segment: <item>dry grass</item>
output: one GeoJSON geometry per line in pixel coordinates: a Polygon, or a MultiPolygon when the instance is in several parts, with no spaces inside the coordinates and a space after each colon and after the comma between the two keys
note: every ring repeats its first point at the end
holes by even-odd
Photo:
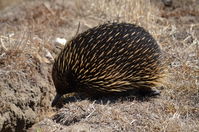
{"type": "MultiPolygon", "coordinates": [[[[80,23],[80,32],[101,23],[108,21],[123,21],[137,24],[147,29],[155,38],[161,46],[167,58],[168,68],[168,78],[164,88],[160,97],[142,102],[135,100],[118,100],[114,102],[106,102],[83,100],[78,100],[67,104],[54,116],[54,120],[60,124],[57,124],[51,120],[46,119],[42,122],[48,124],[44,130],[47,128],[51,131],[56,130],[77,130],[77,128],[87,131],[167,131],[185,131],[199,131],[199,36],[199,8],[196,0],[185,1],[183,0],[175,1],[173,8],[164,8],[160,1],[156,0],[149,1],[145,0],[77,0],[52,1],[30,2],[26,3],[28,6],[21,5],[17,13],[13,15],[4,15],[0,20],[0,41],[0,75],[5,79],[9,79],[16,76],[19,80],[23,78],[29,81],[36,79],[36,84],[42,83],[36,78],[43,78],[45,83],[48,83],[52,89],[53,87],[50,77],[50,69],[52,63],[45,56],[47,51],[51,52],[53,56],[60,51],[53,45],[53,40],[57,37],[64,37],[68,39],[75,35],[79,21],[80,23]],[[46,65],[49,69],[47,70],[42,70],[46,65]],[[42,73],[38,74],[35,79],[35,73],[42,73]],[[54,128],[50,127],[53,123],[54,128]]],[[[44,110],[40,109],[40,113],[43,113],[42,118],[53,110],[47,110],[49,107],[49,100],[41,103],[44,110]]],[[[52,91],[50,91],[50,97],[52,95],[52,91]]],[[[49,96],[44,94],[41,96],[49,96]]]]}

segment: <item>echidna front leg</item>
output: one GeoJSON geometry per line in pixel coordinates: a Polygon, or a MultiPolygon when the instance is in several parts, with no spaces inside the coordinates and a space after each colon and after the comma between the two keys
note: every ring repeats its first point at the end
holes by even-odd
{"type": "Polygon", "coordinates": [[[149,97],[153,96],[157,96],[160,95],[161,92],[158,90],[154,88],[154,89],[147,87],[144,87],[140,88],[138,91],[137,89],[137,93],[140,97],[141,96],[145,97],[143,96],[149,96],[149,97]]]}

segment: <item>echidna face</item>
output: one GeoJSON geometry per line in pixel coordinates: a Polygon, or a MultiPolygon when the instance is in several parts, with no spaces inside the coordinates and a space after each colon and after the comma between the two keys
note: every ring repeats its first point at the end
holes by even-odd
{"type": "Polygon", "coordinates": [[[73,76],[69,73],[71,72],[66,71],[63,73],[57,73],[56,71],[52,73],[57,75],[53,75],[53,81],[56,88],[57,95],[58,94],[63,95],[69,93],[74,92],[75,88],[75,87],[71,81],[73,78],[73,76]],[[59,75],[60,74],[62,75],[59,75]]]}
{"type": "Polygon", "coordinates": [[[61,79],[56,78],[55,80],[54,78],[54,86],[55,84],[57,94],[60,94],[61,95],[69,93],[69,89],[68,91],[69,86],[68,82],[61,79]]]}
{"type": "Polygon", "coordinates": [[[62,74],[62,78],[59,78],[59,76],[57,72],[55,71],[51,74],[53,74],[52,76],[54,84],[55,85],[57,94],[56,95],[52,103],[52,106],[55,106],[60,98],[61,98],[62,95],[73,92],[72,90],[74,90],[70,84],[70,79],[69,79],[70,77],[67,71],[63,76],[62,74]]]}

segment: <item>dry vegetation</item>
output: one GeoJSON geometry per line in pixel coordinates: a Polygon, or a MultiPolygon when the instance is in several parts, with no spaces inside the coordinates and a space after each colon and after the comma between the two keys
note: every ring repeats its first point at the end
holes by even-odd
{"type": "Polygon", "coordinates": [[[174,2],[172,7],[164,7],[160,0],[125,0],[63,0],[57,1],[53,0],[47,1],[28,1],[19,5],[12,9],[7,9],[1,12],[0,19],[0,116],[0,130],[5,131],[24,131],[37,122],[29,131],[76,131],[80,130],[91,131],[172,131],[196,132],[199,131],[199,1],[195,0],[179,0],[174,2]],[[51,79],[51,70],[52,62],[46,54],[51,53],[54,57],[61,49],[52,41],[57,37],[63,37],[68,40],[75,35],[79,22],[80,24],[79,32],[107,21],[114,21],[135,23],[147,29],[155,38],[161,46],[165,54],[168,65],[168,77],[160,97],[142,101],[129,98],[123,98],[115,99],[103,98],[99,100],[91,100],[75,98],[69,99],[60,110],[51,108],[50,103],[54,94],[54,88],[51,79]]]}

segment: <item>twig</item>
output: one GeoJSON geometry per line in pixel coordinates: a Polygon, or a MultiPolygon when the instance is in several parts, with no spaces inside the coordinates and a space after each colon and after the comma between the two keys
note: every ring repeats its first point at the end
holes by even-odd
{"type": "Polygon", "coordinates": [[[75,34],[76,37],[79,32],[80,26],[80,21],[78,24],[77,30],[75,34]]]}
{"type": "Polygon", "coordinates": [[[8,50],[4,44],[2,38],[0,40],[3,50],[7,51],[8,50]]]}

